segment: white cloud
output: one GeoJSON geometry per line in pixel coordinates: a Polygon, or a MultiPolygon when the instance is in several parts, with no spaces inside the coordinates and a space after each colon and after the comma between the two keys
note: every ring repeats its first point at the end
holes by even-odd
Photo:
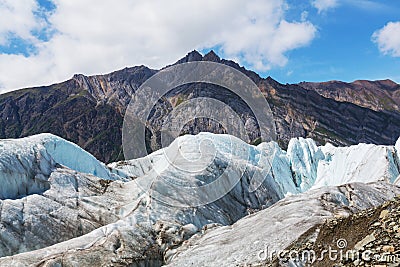
{"type": "Polygon", "coordinates": [[[31,33],[34,29],[39,29],[41,25],[41,19],[34,15],[34,11],[38,10],[37,4],[35,0],[21,0],[17,1],[13,0],[0,0],[0,45],[5,45],[8,43],[8,39],[12,34],[16,37],[31,41],[33,41],[36,39],[31,33]]]}
{"type": "MultiPolygon", "coordinates": [[[[176,0],[172,1],[158,0],[136,1],[127,0],[111,1],[85,0],[53,0],[57,8],[49,17],[50,26],[56,33],[46,42],[33,41],[38,53],[30,56],[0,54],[0,82],[6,90],[29,86],[46,84],[67,79],[75,73],[95,74],[108,72],[127,66],[144,64],[156,69],[173,62],[186,54],[189,50],[217,47],[228,57],[237,59],[257,70],[266,70],[275,66],[283,66],[289,61],[285,54],[289,51],[309,44],[315,36],[316,28],[309,21],[289,22],[285,17],[287,7],[284,0],[255,0],[251,1],[241,0],[176,0]]],[[[43,23],[32,15],[36,7],[33,0],[23,0],[32,4],[24,12],[14,9],[14,16],[26,17],[25,21],[15,26],[8,26],[8,32],[13,32],[26,39],[32,39],[31,29],[43,27],[43,23]]],[[[19,2],[14,0],[6,0],[10,2],[19,2]]],[[[4,9],[0,4],[0,10],[4,9]]]]}
{"type": "Polygon", "coordinates": [[[327,12],[329,9],[333,9],[339,6],[350,6],[355,8],[364,10],[370,12],[387,12],[393,9],[385,3],[373,0],[311,0],[311,4],[313,7],[317,9],[319,14],[327,12]]]}
{"type": "Polygon", "coordinates": [[[301,21],[303,22],[307,21],[309,13],[307,12],[309,11],[303,11],[301,14],[301,21]]]}
{"type": "Polygon", "coordinates": [[[390,55],[394,57],[400,57],[400,21],[398,22],[390,22],[387,24],[381,29],[380,29],[373,33],[372,38],[373,42],[377,44],[380,51],[382,53],[385,55],[390,55]]]}
{"type": "Polygon", "coordinates": [[[391,7],[384,3],[378,1],[366,0],[343,0],[345,3],[355,7],[361,9],[368,11],[377,12],[377,11],[382,12],[386,12],[391,11],[393,7],[391,7]]]}
{"type": "Polygon", "coordinates": [[[311,2],[312,6],[318,9],[318,13],[321,13],[326,11],[329,9],[335,8],[338,4],[338,0],[312,0],[311,2]]]}

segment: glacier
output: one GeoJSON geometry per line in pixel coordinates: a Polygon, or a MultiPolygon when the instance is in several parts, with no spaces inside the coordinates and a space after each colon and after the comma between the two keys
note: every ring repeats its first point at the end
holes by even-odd
{"type": "Polygon", "coordinates": [[[381,182],[376,182],[371,184],[356,183],[335,187],[325,187],[311,190],[308,192],[290,196],[278,202],[272,206],[257,213],[245,217],[232,225],[226,226],[219,226],[196,234],[171,254],[166,260],[166,266],[267,266],[264,262],[272,257],[272,253],[278,253],[285,250],[288,246],[312,228],[333,217],[347,216],[366,209],[374,207],[400,194],[400,187],[381,182]]]}
{"type": "Polygon", "coordinates": [[[6,139],[0,141],[0,181],[2,185],[0,189],[0,199],[16,198],[34,193],[41,193],[49,188],[49,184],[48,179],[54,167],[58,164],[63,165],[75,171],[90,174],[105,179],[109,179],[113,180],[122,178],[111,173],[108,167],[97,160],[93,156],[76,145],[52,134],[40,134],[34,136],[18,139],[6,139]]]}
{"type": "Polygon", "coordinates": [[[346,216],[357,211],[379,205],[399,193],[400,140],[393,146],[362,144],[347,147],[317,146],[312,139],[296,138],[291,140],[286,152],[273,142],[252,146],[233,136],[202,133],[195,136],[187,135],[179,137],[168,146],[145,157],[105,165],[74,144],[53,135],[45,134],[19,139],[0,140],[0,253],[0,266],[22,266],[44,264],[49,267],[62,264],[93,266],[108,263],[137,266],[160,266],[164,264],[183,266],[193,264],[201,266],[227,266],[255,261],[244,254],[254,253],[267,243],[275,249],[281,249],[311,227],[332,216],[346,216]],[[239,259],[230,257],[240,248],[240,243],[253,250],[242,250],[239,259]],[[219,254],[229,260],[223,264],[218,258],[219,254]]]}
{"type": "Polygon", "coordinates": [[[398,158],[399,158],[395,148],[392,146],[382,146],[367,144],[363,144],[347,147],[335,147],[329,144],[321,148],[326,158],[318,163],[317,178],[313,188],[330,185],[339,185],[352,182],[362,182],[366,183],[381,180],[385,180],[392,183],[396,180],[400,173],[399,172],[400,167],[398,158]]]}

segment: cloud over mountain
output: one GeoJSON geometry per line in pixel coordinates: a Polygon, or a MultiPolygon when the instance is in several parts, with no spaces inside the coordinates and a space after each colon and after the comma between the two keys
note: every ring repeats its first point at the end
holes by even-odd
{"type": "Polygon", "coordinates": [[[310,21],[297,21],[286,17],[289,7],[283,0],[262,1],[224,0],[218,2],[209,0],[203,1],[193,0],[163,1],[159,0],[139,1],[100,2],[93,0],[76,1],[54,0],[51,5],[39,5],[36,1],[26,0],[24,6],[16,5],[15,1],[4,0],[0,2],[0,13],[2,18],[14,23],[0,23],[0,42],[4,45],[14,45],[22,42],[31,49],[17,53],[0,54],[0,67],[3,71],[0,75],[0,90],[7,90],[36,84],[37,85],[65,79],[77,72],[88,74],[105,72],[126,66],[142,64],[157,68],[172,62],[187,51],[195,49],[217,48],[228,57],[259,70],[266,70],[276,66],[284,66],[288,60],[286,53],[292,50],[309,44],[315,38],[316,28],[310,21]],[[17,41],[9,38],[16,37],[17,41]]]}

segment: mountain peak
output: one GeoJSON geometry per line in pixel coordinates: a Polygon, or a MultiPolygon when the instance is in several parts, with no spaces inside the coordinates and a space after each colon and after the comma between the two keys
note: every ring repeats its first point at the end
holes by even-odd
{"type": "Polygon", "coordinates": [[[212,50],[210,51],[203,57],[203,61],[221,62],[219,61],[221,61],[220,57],[212,50]]]}
{"type": "Polygon", "coordinates": [[[221,58],[212,50],[203,56],[201,53],[196,50],[194,50],[190,52],[184,57],[174,64],[179,64],[184,63],[198,61],[202,61],[221,62],[221,58]]]}
{"type": "Polygon", "coordinates": [[[179,60],[176,64],[186,63],[189,62],[200,61],[204,58],[203,57],[197,50],[192,50],[194,51],[189,52],[185,57],[179,60]]]}

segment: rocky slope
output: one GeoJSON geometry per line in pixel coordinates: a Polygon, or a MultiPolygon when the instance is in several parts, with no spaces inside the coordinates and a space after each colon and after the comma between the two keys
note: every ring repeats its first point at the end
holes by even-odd
{"type": "Polygon", "coordinates": [[[143,67],[126,69],[104,76],[85,77],[81,75],[77,75],[72,79],[62,83],[44,87],[25,89],[0,95],[0,138],[11,138],[22,137],[40,133],[52,133],[72,141],[90,152],[98,158],[106,162],[114,160],[121,154],[121,142],[123,115],[120,108],[129,102],[131,92],[155,72],[143,67]],[[122,94],[128,99],[120,105],[120,101],[124,101],[124,97],[118,97],[118,102],[114,103],[116,98],[113,94],[122,94]],[[104,88],[100,87],[104,79],[108,81],[110,87],[104,88]]]}
{"type": "Polygon", "coordinates": [[[195,136],[187,135],[178,138],[170,146],[142,158],[105,165],[77,146],[53,135],[45,134],[21,139],[0,141],[0,181],[3,185],[0,203],[0,266],[144,266],[160,266],[166,264],[173,266],[234,266],[248,263],[265,264],[259,252],[267,246],[275,250],[281,250],[328,219],[338,216],[348,216],[369,208],[376,207],[400,194],[399,186],[392,184],[399,175],[399,155],[400,141],[394,146],[359,145],[346,148],[334,148],[330,145],[319,147],[310,139],[294,139],[289,142],[288,152],[284,151],[274,142],[249,145],[234,136],[203,133],[195,136]],[[340,180],[344,169],[349,175],[346,179],[340,180]],[[372,160],[364,160],[367,154],[372,160]],[[367,171],[379,166],[376,171],[367,171]]]}
{"type": "Polygon", "coordinates": [[[358,80],[351,83],[347,83],[338,81],[323,82],[319,83],[303,82],[299,84],[303,88],[316,91],[324,97],[334,99],[341,102],[348,102],[377,111],[387,110],[388,111],[400,111],[400,85],[390,80],[369,81],[363,80],[358,80]]]}
{"type": "MultiPolygon", "coordinates": [[[[274,264],[278,265],[275,255],[286,250],[300,251],[289,246],[298,240],[302,240],[302,246],[313,239],[315,228],[323,223],[336,217],[347,217],[363,210],[377,206],[394,197],[400,193],[398,187],[384,183],[375,183],[370,185],[362,184],[349,184],[345,186],[333,187],[327,187],[310,191],[296,196],[290,196],[280,201],[271,207],[246,217],[230,226],[221,226],[198,233],[182,245],[167,261],[167,266],[270,266],[274,264]],[[309,237],[306,242],[302,239],[305,234],[309,237]]],[[[281,266],[294,266],[295,258],[290,262],[282,256],[281,266]]],[[[331,238],[341,238],[346,232],[337,231],[331,238]]],[[[327,261],[318,266],[333,266],[327,261]]]]}
{"type": "MultiPolygon", "coordinates": [[[[121,130],[124,114],[132,95],[138,87],[157,71],[141,66],[120,70],[110,74],[93,76],[75,75],[72,79],[62,83],[44,87],[25,89],[0,95],[0,138],[16,138],[44,132],[53,133],[76,143],[93,154],[97,158],[105,162],[112,162],[123,158],[121,143],[121,130]]],[[[240,70],[252,79],[262,91],[270,104],[274,116],[279,145],[287,147],[289,140],[294,137],[311,137],[321,144],[328,142],[339,145],[356,144],[362,142],[377,144],[393,144],[400,134],[400,112],[394,110],[394,105],[380,105],[381,91],[391,92],[386,83],[382,82],[371,83],[375,86],[367,92],[372,100],[367,104],[357,98],[333,99],[304,85],[283,85],[270,78],[262,79],[256,73],[246,70],[234,62],[220,59],[213,51],[204,56],[194,51],[177,62],[208,61],[222,63],[240,70]]],[[[154,107],[154,111],[149,119],[149,130],[148,141],[153,151],[161,147],[160,140],[160,126],[164,118],[178,105],[184,101],[200,97],[211,97],[230,105],[245,124],[250,126],[251,142],[259,142],[259,133],[254,115],[239,97],[224,89],[214,85],[198,83],[184,85],[170,92],[154,107]]],[[[198,133],[203,131],[225,134],[226,130],[219,124],[206,119],[197,119],[185,126],[181,133],[198,133]]],[[[398,98],[390,95],[396,104],[398,98]]],[[[393,94],[397,95],[398,90],[393,89],[393,94]]]]}
{"type": "Polygon", "coordinates": [[[400,210],[399,195],[393,199],[388,201],[380,205],[351,215],[347,217],[342,217],[330,218],[321,224],[317,225],[299,238],[286,248],[287,251],[298,251],[300,255],[307,251],[314,251],[318,257],[300,257],[296,260],[288,255],[283,256],[280,260],[276,259],[270,261],[272,266],[302,266],[312,264],[312,266],[382,266],[399,266],[400,262],[400,210]],[[329,248],[336,250],[335,257],[320,257],[323,250],[329,251],[329,248]],[[340,240],[344,243],[338,248],[338,240],[340,240]]]}

